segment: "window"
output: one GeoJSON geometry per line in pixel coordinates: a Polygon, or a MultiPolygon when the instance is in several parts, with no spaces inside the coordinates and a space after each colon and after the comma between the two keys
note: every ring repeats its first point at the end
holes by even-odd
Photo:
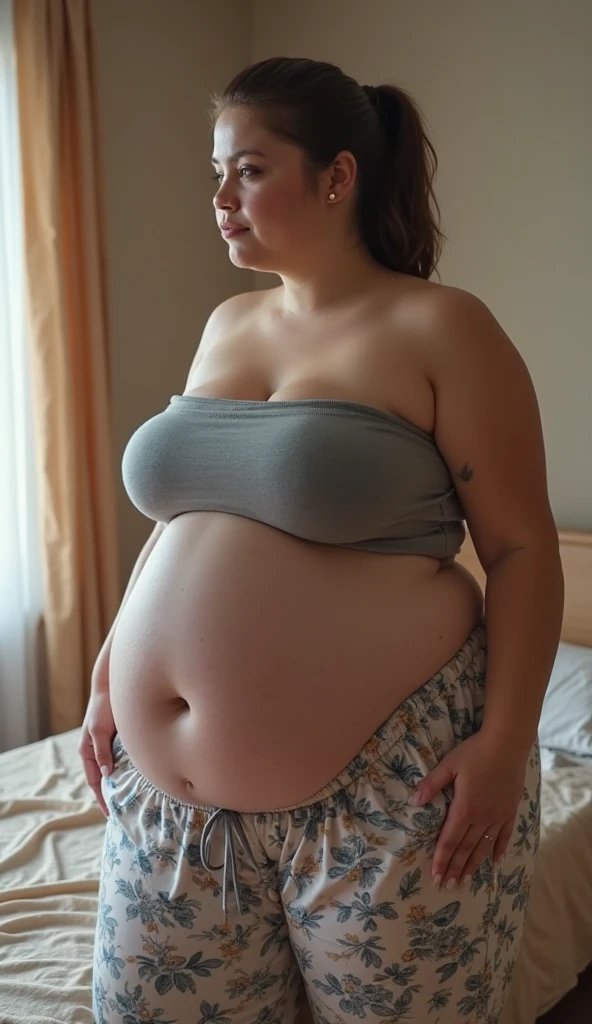
{"type": "Polygon", "coordinates": [[[43,599],[32,409],[28,357],[24,249],[18,120],[16,61],[13,42],[12,4],[7,0],[0,0],[0,750],[6,750],[40,739],[38,705],[43,599]]]}

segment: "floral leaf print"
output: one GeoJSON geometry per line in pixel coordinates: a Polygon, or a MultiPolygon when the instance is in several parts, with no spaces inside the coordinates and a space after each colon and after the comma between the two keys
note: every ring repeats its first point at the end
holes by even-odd
{"type": "Polygon", "coordinates": [[[337,945],[344,947],[344,951],[340,953],[335,953],[331,952],[327,953],[328,959],[332,960],[349,959],[353,956],[359,956],[364,966],[378,968],[382,967],[382,959],[376,951],[378,949],[383,951],[386,947],[378,944],[380,940],[378,936],[366,938],[362,942],[356,934],[345,933],[345,937],[337,939],[337,945]]]}
{"type": "MultiPolygon", "coordinates": [[[[410,833],[411,829],[402,822],[392,817],[381,809],[373,808],[371,802],[366,798],[362,798],[356,806],[355,813],[355,817],[361,821],[371,825],[375,828],[385,831],[392,831],[396,830],[410,833]]],[[[394,814],[398,810],[407,805],[407,801],[394,802],[393,808],[394,814]]]]}
{"type": "Polygon", "coordinates": [[[117,925],[117,918],[108,915],[113,908],[112,906],[106,903],[101,903],[99,910],[99,926],[100,934],[102,938],[106,935],[111,939],[114,940],[115,936],[115,932],[117,925]]]}
{"type": "Polygon", "coordinates": [[[119,846],[121,851],[128,851],[132,853],[136,850],[134,844],[123,828],[120,828],[120,842],[119,846]]]}
{"type": "Polygon", "coordinates": [[[517,927],[515,922],[508,922],[506,913],[498,922],[495,930],[499,946],[505,946],[508,950],[514,941],[514,940],[517,927]]]}
{"type": "Polygon", "coordinates": [[[200,901],[187,898],[188,894],[184,892],[173,900],[170,900],[168,891],[159,891],[158,896],[162,906],[169,912],[172,918],[176,923],[185,928],[189,928],[193,925],[195,917],[194,909],[201,910],[201,905],[200,901]]]}
{"type": "Polygon", "coordinates": [[[145,831],[151,834],[154,829],[165,839],[169,840],[174,838],[175,834],[175,822],[163,813],[163,808],[160,804],[155,806],[146,808],[143,813],[142,822],[145,831]]]}
{"type": "Polygon", "coordinates": [[[389,778],[400,781],[405,785],[412,788],[420,778],[424,777],[422,771],[418,765],[406,759],[398,753],[391,758],[383,758],[383,763],[387,770],[385,774],[389,778]]]}
{"type": "Polygon", "coordinates": [[[146,852],[143,848],[140,847],[135,849],[131,862],[131,867],[135,872],[138,868],[142,875],[152,874],[153,872],[152,866],[146,852]]]}
{"type": "MultiPolygon", "coordinates": [[[[392,1016],[389,1014],[391,1020],[397,1021],[407,1016],[407,1011],[410,1007],[412,1002],[412,990],[408,988],[395,1001],[393,1005],[392,1016]]],[[[383,1017],[386,1014],[382,1013],[383,1017]]]]}
{"type": "Polygon", "coordinates": [[[376,904],[372,903],[371,895],[367,891],[362,894],[355,892],[353,900],[349,905],[336,900],[331,901],[331,906],[338,910],[337,921],[341,924],[346,923],[354,912],[358,921],[364,921],[363,931],[371,930],[375,931],[377,927],[375,917],[382,917],[387,920],[396,920],[399,916],[391,901],[382,901],[376,904]]]}
{"type": "Polygon", "coordinates": [[[517,867],[508,875],[502,875],[502,878],[500,887],[503,892],[509,895],[518,895],[523,887],[524,882],[525,866],[517,867]]]}
{"type": "Polygon", "coordinates": [[[427,713],[429,717],[432,721],[436,721],[448,717],[448,711],[443,707],[439,704],[433,703],[427,707],[427,713]]]}
{"type": "Polygon", "coordinates": [[[280,911],[273,915],[264,915],[261,921],[270,926],[261,943],[260,954],[263,958],[272,948],[276,947],[279,953],[289,942],[289,938],[286,932],[286,922],[284,914],[280,911]]]}
{"type": "Polygon", "coordinates": [[[440,989],[433,994],[428,1004],[428,1012],[443,1009],[446,1007],[450,999],[452,990],[450,989],[440,989]]]}
{"type": "MultiPolygon", "coordinates": [[[[225,1015],[226,1011],[221,1011],[219,1003],[209,1004],[206,1000],[202,1000],[199,1007],[201,1015],[198,1019],[197,1024],[231,1024],[232,1017],[225,1015]]],[[[232,1010],[227,1011],[232,1014],[232,1010]]]]}
{"type": "Polygon", "coordinates": [[[449,962],[437,968],[436,971],[439,975],[439,980],[440,984],[450,979],[456,972],[458,968],[458,964],[454,962],[449,962]]]}
{"type": "Polygon", "coordinates": [[[465,988],[474,995],[464,997],[458,1001],[457,1005],[461,1013],[467,1016],[473,1014],[477,1020],[483,1019],[491,1000],[493,989],[490,983],[491,977],[490,963],[486,962],[482,971],[477,974],[469,976],[465,983],[465,988]]]}
{"type": "Polygon", "coordinates": [[[105,945],[102,946],[102,955],[101,959],[107,967],[111,976],[118,981],[125,966],[125,961],[115,954],[115,947],[114,943],[110,943],[108,947],[105,945]]]}
{"type": "Polygon", "coordinates": [[[344,1014],[363,1019],[368,1016],[387,1018],[391,1024],[406,1017],[412,1002],[413,994],[412,989],[406,988],[399,997],[393,1001],[393,990],[377,984],[363,984],[361,978],[348,973],[343,976],[343,982],[339,981],[335,975],[326,973],[326,984],[317,979],[313,979],[313,984],[328,995],[341,996],[338,1005],[344,1014]]]}
{"type": "Polygon", "coordinates": [[[139,917],[143,925],[148,926],[157,922],[166,927],[173,927],[175,922],[186,928],[192,927],[195,916],[195,910],[201,910],[201,904],[199,900],[187,900],[187,893],[182,894],[174,900],[170,901],[168,892],[158,891],[158,899],[153,897],[149,890],[145,890],[141,879],[137,879],[133,886],[123,879],[117,879],[116,886],[117,894],[124,895],[127,899],[126,914],[128,922],[139,917]]]}
{"type": "MultiPolygon", "coordinates": [[[[374,975],[374,981],[390,980],[393,983],[402,987],[408,987],[411,981],[418,969],[416,965],[405,967],[395,962],[385,969],[382,974],[374,975]]],[[[413,986],[414,991],[419,987],[413,986]]]]}
{"type": "Polygon", "coordinates": [[[458,957],[458,964],[463,967],[466,967],[472,964],[474,958],[479,952],[478,946],[486,941],[484,936],[481,936],[474,939],[472,942],[468,943],[458,957]]]}
{"type": "MultiPolygon", "coordinates": [[[[307,808],[297,808],[290,812],[292,820],[293,827],[302,831],[302,842],[311,842],[316,845],[319,839],[319,830],[323,829],[327,818],[336,818],[341,812],[341,803],[336,799],[335,804],[326,806],[321,802],[314,804],[307,808]]],[[[348,803],[350,798],[341,802],[348,803]]]]}
{"type": "Polygon", "coordinates": [[[539,831],[539,810],[538,805],[534,800],[530,800],[529,803],[527,816],[523,813],[520,814],[520,820],[518,826],[518,837],[513,845],[518,850],[526,849],[529,853],[532,849],[531,842],[531,838],[533,842],[539,831]]]}
{"type": "Polygon", "coordinates": [[[105,847],[104,864],[103,864],[105,875],[111,874],[115,866],[121,865],[121,860],[117,855],[118,850],[117,845],[110,837],[106,843],[105,847]]]}
{"type": "Polygon", "coordinates": [[[340,866],[330,868],[327,873],[330,878],[342,878],[349,881],[357,881],[365,888],[370,888],[375,884],[378,873],[383,875],[382,858],[363,856],[368,853],[375,851],[376,847],[371,845],[362,836],[346,836],[343,847],[331,847],[331,853],[334,859],[340,866]]]}
{"type": "Polygon", "coordinates": [[[487,934],[499,915],[501,903],[501,897],[500,893],[497,893],[494,899],[491,900],[485,910],[483,915],[481,928],[484,934],[487,934]]]}
{"type": "Polygon", "coordinates": [[[460,910],[460,901],[453,901],[432,915],[430,920],[439,928],[444,928],[451,924],[457,916],[460,910]]]}
{"type": "Polygon", "coordinates": [[[488,857],[481,862],[475,873],[471,887],[471,891],[474,895],[484,887],[492,893],[495,887],[495,866],[492,858],[488,857]]]}
{"type": "Polygon", "coordinates": [[[422,832],[427,838],[440,831],[443,815],[441,811],[436,805],[430,803],[425,805],[422,809],[413,814],[412,820],[416,829],[422,832]]]}
{"type": "Polygon", "coordinates": [[[122,895],[132,902],[137,897],[133,886],[131,882],[124,879],[117,879],[116,886],[117,884],[116,893],[122,895]]]}
{"type": "Polygon", "coordinates": [[[125,982],[125,994],[115,992],[116,1002],[109,1000],[110,1005],[112,1010],[120,1015],[123,1024],[161,1024],[177,1024],[177,1019],[166,1019],[162,1016],[165,1011],[161,1008],[155,1009],[147,1005],[146,999],[142,994],[142,986],[137,984],[132,993],[128,990],[128,982],[125,982]]]}
{"type": "Polygon", "coordinates": [[[165,940],[160,942],[148,936],[142,936],[144,944],[143,949],[147,955],[137,955],[128,959],[140,965],[138,972],[139,977],[144,980],[153,981],[158,995],[163,995],[175,988],[181,992],[191,991],[195,996],[196,988],[192,973],[199,977],[210,977],[211,971],[224,965],[224,961],[220,959],[204,960],[201,952],[196,953],[188,959],[176,952],[178,947],[165,940]]]}
{"type": "MultiPolygon", "coordinates": [[[[343,994],[343,990],[340,983],[335,975],[330,973],[326,973],[325,976],[327,984],[323,984],[320,980],[316,979],[312,982],[327,995],[343,994]]],[[[361,985],[361,980],[356,978],[357,983],[361,985]]]]}
{"type": "MultiPolygon", "coordinates": [[[[195,940],[201,943],[205,941],[217,944],[220,953],[224,959],[225,969],[229,968],[234,961],[241,961],[251,942],[251,936],[260,929],[261,923],[257,922],[247,925],[237,922],[233,929],[228,923],[219,925],[215,924],[209,929],[205,929],[198,933],[192,933],[187,936],[187,941],[195,940]]],[[[263,955],[263,945],[260,953],[263,955]]],[[[266,917],[264,921],[270,921],[266,917]]]]}
{"type": "Polygon", "coordinates": [[[470,738],[476,730],[475,715],[475,709],[463,708],[450,708],[450,720],[452,724],[455,737],[458,740],[464,740],[470,738]]]}
{"type": "Polygon", "coordinates": [[[517,910],[521,912],[526,910],[530,896],[531,882],[530,877],[523,880],[520,890],[515,897],[512,903],[512,909],[513,911],[517,910]]]}
{"type": "Polygon", "coordinates": [[[203,864],[200,852],[200,842],[192,842],[182,847],[183,855],[187,858],[189,865],[193,868],[203,869],[203,864]]]}
{"type": "Polygon", "coordinates": [[[335,900],[330,904],[338,910],[337,921],[340,925],[346,923],[352,915],[354,903],[348,904],[344,904],[339,901],[335,900]]]}
{"type": "MultiPolygon", "coordinates": [[[[460,906],[459,901],[454,901],[433,914],[429,914],[425,906],[417,904],[412,905],[407,915],[409,948],[403,954],[402,958],[405,964],[415,959],[434,961],[446,960],[440,982],[445,981],[455,973],[459,962],[459,957],[466,948],[470,934],[467,926],[452,923],[458,914],[460,906]]],[[[485,941],[482,936],[479,941],[485,941]]]]}
{"type": "Polygon", "coordinates": [[[503,989],[505,990],[508,986],[512,980],[516,964],[516,960],[512,958],[506,963],[504,968],[503,975],[503,989]]]}
{"type": "Polygon", "coordinates": [[[406,872],[399,884],[399,895],[402,901],[420,892],[421,888],[418,884],[421,878],[421,869],[417,868],[414,872],[406,872]]]}
{"type": "Polygon", "coordinates": [[[287,904],[284,909],[296,926],[304,932],[310,940],[313,936],[313,932],[319,929],[324,916],[321,912],[326,909],[324,905],[317,906],[316,911],[312,912],[307,911],[305,907],[300,905],[287,904]]]}
{"type": "Polygon", "coordinates": [[[273,989],[278,983],[279,975],[272,973],[270,965],[258,968],[250,974],[244,971],[238,971],[227,984],[228,995],[232,1000],[247,994],[250,1000],[262,999],[266,997],[268,990],[273,989]]]}
{"type": "Polygon", "coordinates": [[[165,846],[155,841],[151,835],[148,835],[146,839],[147,856],[157,861],[161,867],[171,866],[176,868],[178,861],[178,855],[177,850],[169,846],[165,846]]]}
{"type": "MultiPolygon", "coordinates": [[[[307,854],[304,858],[300,859],[297,864],[291,863],[289,873],[296,889],[295,899],[301,898],[305,892],[314,882],[318,877],[322,869],[323,857],[323,848],[321,847],[316,858],[312,853],[307,854]]],[[[280,883],[280,889],[284,888],[287,880],[285,874],[280,883]]]]}
{"type": "Polygon", "coordinates": [[[310,948],[300,947],[293,939],[291,945],[301,975],[304,976],[307,971],[312,971],[314,965],[314,961],[312,951],[310,948]]]}

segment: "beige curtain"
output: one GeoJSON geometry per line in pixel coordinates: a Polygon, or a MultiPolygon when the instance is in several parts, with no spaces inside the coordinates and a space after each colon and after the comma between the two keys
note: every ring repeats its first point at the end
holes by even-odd
{"type": "Polygon", "coordinates": [[[26,276],[29,301],[30,370],[33,399],[45,599],[46,697],[49,735],[79,727],[85,712],[93,663],[115,616],[120,599],[118,571],[115,470],[113,462],[111,380],[106,294],[105,251],[101,190],[102,175],[92,30],[88,0],[13,0],[23,184],[26,276]]]}

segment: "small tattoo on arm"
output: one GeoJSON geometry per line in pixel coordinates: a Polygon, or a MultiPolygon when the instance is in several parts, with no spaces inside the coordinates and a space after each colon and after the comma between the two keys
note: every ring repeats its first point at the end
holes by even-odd
{"type": "Polygon", "coordinates": [[[465,482],[469,482],[473,476],[473,471],[466,462],[457,475],[465,482]]]}

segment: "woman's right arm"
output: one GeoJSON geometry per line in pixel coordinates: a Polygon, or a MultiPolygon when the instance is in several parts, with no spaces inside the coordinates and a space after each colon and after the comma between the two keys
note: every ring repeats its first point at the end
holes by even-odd
{"type": "Polygon", "coordinates": [[[93,670],[91,680],[91,690],[106,690],[109,686],[109,658],[114,635],[125,605],[137,581],[148,558],[167,524],[163,522],[158,522],[140,552],[131,574],[117,614],[97,657],[93,670]]]}

